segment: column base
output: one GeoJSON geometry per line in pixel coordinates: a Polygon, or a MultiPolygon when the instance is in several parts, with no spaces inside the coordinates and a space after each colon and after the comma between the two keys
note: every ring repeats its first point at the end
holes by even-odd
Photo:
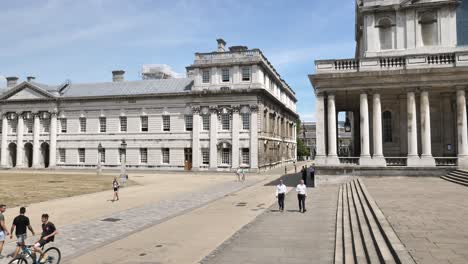
{"type": "Polygon", "coordinates": [[[340,164],[340,162],[338,156],[334,155],[328,155],[327,159],[326,160],[326,165],[329,166],[339,166],[340,164]]]}
{"type": "Polygon", "coordinates": [[[421,165],[421,160],[419,156],[415,155],[416,156],[407,156],[407,167],[420,167],[421,165]]]}
{"type": "Polygon", "coordinates": [[[420,159],[420,162],[421,166],[426,167],[435,167],[436,165],[435,160],[432,155],[422,155],[420,159]]]}
{"type": "Polygon", "coordinates": [[[365,155],[367,156],[360,156],[359,161],[359,166],[363,166],[372,167],[377,165],[374,165],[373,161],[370,155],[369,156],[365,155]]]}
{"type": "Polygon", "coordinates": [[[370,166],[379,167],[386,167],[386,161],[384,156],[378,155],[380,156],[373,156],[372,159],[372,165],[370,166]]]}
{"type": "Polygon", "coordinates": [[[315,164],[315,165],[319,166],[323,166],[326,165],[326,161],[327,157],[324,155],[316,155],[314,160],[315,164]]]}
{"type": "Polygon", "coordinates": [[[458,162],[457,167],[460,169],[468,169],[468,155],[459,155],[458,158],[458,162]]]}

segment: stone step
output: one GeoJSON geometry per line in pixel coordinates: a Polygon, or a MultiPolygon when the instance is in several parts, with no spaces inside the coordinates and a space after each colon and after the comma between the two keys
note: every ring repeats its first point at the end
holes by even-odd
{"type": "Polygon", "coordinates": [[[468,183],[468,177],[462,176],[455,174],[450,173],[444,176],[450,178],[461,181],[468,183]]]}
{"type": "Polygon", "coordinates": [[[455,179],[449,176],[442,176],[441,178],[448,181],[458,184],[466,186],[468,186],[468,183],[467,182],[455,179]]]}
{"type": "Polygon", "coordinates": [[[453,171],[452,171],[447,174],[450,174],[455,175],[466,178],[468,179],[468,173],[457,170],[453,171]]]}
{"type": "Polygon", "coordinates": [[[344,257],[343,236],[343,186],[342,184],[339,188],[336,217],[335,248],[334,264],[343,264],[344,262],[343,255],[344,257]]]}
{"type": "Polygon", "coordinates": [[[354,258],[356,263],[365,263],[367,259],[365,251],[361,233],[361,228],[358,221],[357,216],[356,208],[359,205],[355,203],[354,196],[354,192],[352,186],[352,182],[346,184],[347,186],[348,209],[350,224],[350,228],[353,244],[353,248],[354,258]]]}
{"type": "Polygon", "coordinates": [[[352,234],[350,222],[349,208],[348,193],[348,187],[346,184],[343,189],[343,206],[344,210],[343,211],[343,230],[344,252],[344,263],[348,264],[349,263],[355,263],[355,256],[353,246],[352,234]]]}

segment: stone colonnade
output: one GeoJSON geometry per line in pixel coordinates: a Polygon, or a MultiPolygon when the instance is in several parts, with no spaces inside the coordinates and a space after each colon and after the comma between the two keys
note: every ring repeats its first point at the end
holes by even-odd
{"type": "MultiPolygon", "coordinates": [[[[377,91],[370,95],[366,92],[360,92],[360,146],[361,151],[359,159],[359,165],[373,167],[386,166],[386,162],[383,154],[382,139],[382,116],[380,95],[377,91]],[[373,151],[371,156],[369,145],[370,145],[369,110],[368,105],[369,97],[372,97],[373,109],[372,115],[373,119],[373,151]]],[[[418,135],[416,95],[416,91],[412,90],[407,91],[407,129],[408,143],[407,166],[414,167],[432,167],[436,165],[431,149],[431,124],[430,113],[429,92],[423,89],[420,93],[420,102],[421,156],[418,152],[418,135]]],[[[336,139],[337,141],[336,122],[335,95],[331,93],[327,94],[323,93],[316,94],[317,102],[316,108],[317,118],[317,152],[316,161],[318,165],[336,166],[340,164],[337,154],[336,139]],[[327,110],[324,104],[327,103],[327,110]],[[328,149],[326,145],[328,139],[328,149]],[[328,130],[326,135],[326,126],[328,130]]],[[[466,103],[465,89],[457,89],[457,119],[458,141],[458,167],[468,167],[468,137],[466,103]]]]}
{"type": "Polygon", "coordinates": [[[1,167],[8,167],[8,155],[10,155],[8,148],[9,143],[16,143],[16,167],[20,168],[24,167],[24,134],[25,120],[33,119],[32,135],[33,137],[32,150],[32,168],[38,168],[41,166],[39,161],[40,153],[40,120],[45,119],[50,120],[49,135],[49,167],[56,167],[56,154],[57,132],[57,113],[55,112],[40,111],[35,113],[31,112],[9,112],[2,115],[2,128],[1,141],[0,164],[1,167]],[[16,134],[16,140],[8,140],[9,129],[9,120],[16,120],[16,133],[11,133],[12,135],[16,134]]]}

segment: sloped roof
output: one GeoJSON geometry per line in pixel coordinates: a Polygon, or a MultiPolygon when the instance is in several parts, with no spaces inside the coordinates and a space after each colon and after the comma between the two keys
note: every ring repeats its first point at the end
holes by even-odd
{"type": "Polygon", "coordinates": [[[72,83],[63,90],[61,97],[85,97],[108,96],[137,95],[154,94],[181,93],[190,92],[194,80],[187,78],[176,78],[174,79],[142,80],[134,81],[111,82],[76,84],[72,83]]]}

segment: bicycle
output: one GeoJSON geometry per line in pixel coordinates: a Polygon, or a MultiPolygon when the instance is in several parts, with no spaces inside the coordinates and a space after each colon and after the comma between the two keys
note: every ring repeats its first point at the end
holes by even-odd
{"type": "MultiPolygon", "coordinates": [[[[11,260],[8,264],[28,264],[28,262],[27,258],[31,258],[32,262],[32,264],[40,264],[41,257],[40,255],[35,253],[32,249],[33,245],[24,245],[23,244],[21,253],[15,258],[11,260]]],[[[59,249],[55,247],[50,247],[43,253],[48,255],[48,256],[45,263],[52,264],[59,264],[61,259],[61,253],[59,249]]],[[[44,246],[40,247],[43,251],[44,247],[44,246]]]]}

